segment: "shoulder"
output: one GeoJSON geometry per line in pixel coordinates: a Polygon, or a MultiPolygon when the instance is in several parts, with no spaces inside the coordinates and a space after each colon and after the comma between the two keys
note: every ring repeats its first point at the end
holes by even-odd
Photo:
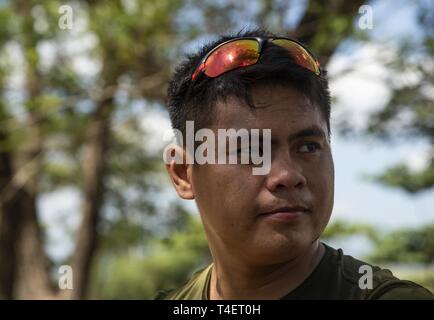
{"type": "Polygon", "coordinates": [[[360,299],[374,300],[379,299],[434,299],[434,295],[427,289],[411,281],[406,280],[402,280],[394,276],[390,270],[376,266],[355,258],[349,255],[344,255],[342,249],[335,250],[329,247],[335,257],[343,281],[353,288],[357,288],[356,290],[360,299]]]}
{"type": "Polygon", "coordinates": [[[371,296],[370,300],[430,300],[434,300],[434,295],[427,289],[413,282],[405,280],[397,280],[399,281],[392,282],[385,284],[377,289],[371,296]]]}
{"type": "Polygon", "coordinates": [[[180,287],[175,289],[169,290],[165,290],[159,291],[154,300],[199,300],[206,299],[206,292],[208,288],[212,263],[206,267],[200,269],[194,272],[190,278],[180,287]]]}

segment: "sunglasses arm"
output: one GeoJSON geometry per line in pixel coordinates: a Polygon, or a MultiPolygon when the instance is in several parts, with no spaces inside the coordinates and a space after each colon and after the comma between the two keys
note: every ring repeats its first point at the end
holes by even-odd
{"type": "Polygon", "coordinates": [[[193,74],[191,79],[193,80],[191,81],[195,81],[195,80],[202,71],[204,71],[205,67],[205,63],[203,61],[197,68],[193,74]]]}

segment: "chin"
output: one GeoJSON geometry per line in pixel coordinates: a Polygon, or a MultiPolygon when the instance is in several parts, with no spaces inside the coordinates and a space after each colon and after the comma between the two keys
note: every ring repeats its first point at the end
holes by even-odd
{"type": "Polygon", "coordinates": [[[281,263],[289,260],[296,256],[301,252],[307,249],[312,242],[312,239],[309,237],[303,236],[299,234],[293,234],[289,235],[277,234],[276,236],[270,237],[257,246],[254,252],[258,258],[259,261],[263,262],[267,262],[267,264],[272,264],[281,263]]]}

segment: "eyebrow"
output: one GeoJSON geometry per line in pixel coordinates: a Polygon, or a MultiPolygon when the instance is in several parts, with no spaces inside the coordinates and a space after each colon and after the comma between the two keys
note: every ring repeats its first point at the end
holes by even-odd
{"type": "MultiPolygon", "coordinates": [[[[290,142],[301,138],[312,137],[322,138],[323,139],[328,140],[325,133],[324,132],[320,127],[316,125],[312,125],[289,135],[288,140],[290,142]]],[[[263,140],[263,133],[264,132],[260,131],[259,136],[259,141],[262,142],[263,140]]],[[[272,136],[271,141],[272,145],[276,142],[274,138],[272,136]]],[[[251,142],[251,132],[249,132],[249,138],[251,142]]]]}
{"type": "Polygon", "coordinates": [[[290,135],[289,134],[288,140],[291,141],[301,138],[306,137],[311,137],[326,138],[324,131],[319,127],[315,125],[301,130],[290,135]]]}

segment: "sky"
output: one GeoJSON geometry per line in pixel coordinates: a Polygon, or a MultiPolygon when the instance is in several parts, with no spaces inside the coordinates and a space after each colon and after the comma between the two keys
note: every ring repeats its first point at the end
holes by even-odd
{"type": "MultiPolygon", "coordinates": [[[[367,114],[383,106],[391,96],[384,78],[388,71],[376,58],[384,52],[393,52],[393,44],[397,37],[417,37],[421,34],[416,24],[416,13],[409,0],[382,0],[373,5],[373,29],[368,32],[377,43],[368,45],[344,44],[333,57],[328,67],[331,80],[330,87],[332,94],[336,101],[332,107],[332,149],[335,165],[335,201],[332,220],[341,219],[351,222],[360,222],[373,224],[385,232],[406,227],[419,227],[429,223],[434,223],[434,190],[411,196],[399,190],[386,187],[366,180],[363,175],[380,173],[386,168],[403,161],[416,171],[425,165],[430,146],[425,141],[400,141],[393,145],[384,144],[372,139],[349,139],[338,135],[337,124],[339,117],[345,114],[350,115],[354,127],[362,127],[366,124],[367,114]],[[343,76],[339,75],[341,70],[352,65],[356,65],[355,71],[343,76]]],[[[65,236],[64,221],[71,231],[79,223],[79,193],[70,189],[62,189],[51,194],[43,196],[39,203],[43,223],[48,226],[49,237],[52,241],[49,247],[50,256],[65,258],[72,248],[72,242],[65,236]]],[[[154,137],[148,147],[150,151],[155,150],[165,144],[170,136],[170,123],[166,111],[148,107],[146,116],[142,120],[143,127],[154,137]]],[[[355,237],[347,241],[337,243],[346,253],[358,256],[368,252],[369,246],[363,238],[355,237]]],[[[75,64],[78,69],[82,68],[84,73],[95,68],[94,62],[79,58],[75,64]]],[[[169,187],[160,197],[161,203],[169,203],[168,199],[177,199],[176,192],[169,187]]],[[[192,212],[198,212],[193,202],[181,200],[192,212]]],[[[49,54],[50,47],[41,48],[49,54]]],[[[160,210],[171,210],[163,205],[160,210]]],[[[192,49],[200,44],[192,44],[192,49]]],[[[142,102],[146,110],[146,104],[142,102]]]]}

